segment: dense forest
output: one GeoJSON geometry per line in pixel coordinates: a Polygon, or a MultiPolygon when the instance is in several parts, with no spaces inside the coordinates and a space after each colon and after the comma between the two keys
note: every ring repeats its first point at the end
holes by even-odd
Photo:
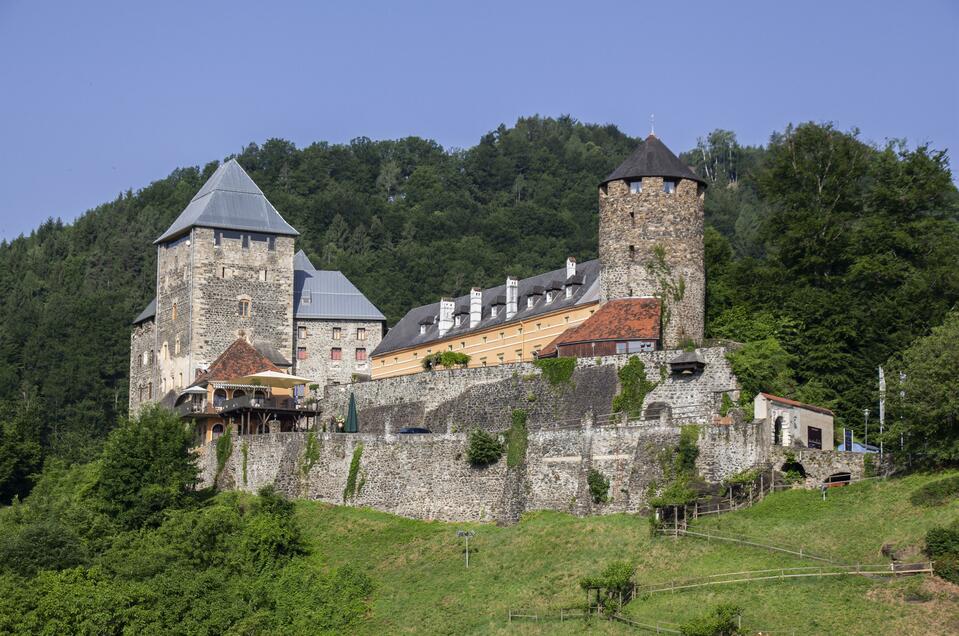
{"type": "MultiPolygon", "coordinates": [[[[898,140],[879,147],[827,124],[804,124],[772,134],[765,147],[741,147],[732,131],[714,131],[681,156],[706,179],[708,335],[747,343],[734,360],[747,392],[765,389],[834,407],[841,426],[862,427],[862,410],[877,402],[876,367],[890,363],[890,377],[928,358],[906,355],[911,347],[924,347],[959,299],[959,200],[944,152],[923,145],[912,149],[898,140]]],[[[318,267],[342,270],[394,323],[411,307],[479,285],[499,284],[507,274],[524,276],[561,266],[567,255],[594,259],[597,249],[597,185],[638,143],[611,125],[587,125],[568,118],[531,117],[488,133],[472,149],[452,151],[420,138],[376,142],[362,137],[344,145],[317,143],[301,149],[279,138],[247,147],[236,157],[283,215],[302,234],[298,242],[318,267]]],[[[0,502],[26,493],[45,458],[82,463],[98,455],[108,434],[126,414],[129,323],[153,296],[155,255],[151,242],[171,223],[218,164],[182,169],[136,192],[126,192],[68,224],[51,219],[30,235],[0,245],[0,502]]],[[[955,452],[956,402],[934,416],[955,452]]],[[[938,461],[955,461],[959,452],[931,454],[925,441],[911,452],[938,461]]],[[[957,366],[953,355],[929,373],[957,366]]],[[[898,425],[922,427],[920,414],[898,425]]]]}

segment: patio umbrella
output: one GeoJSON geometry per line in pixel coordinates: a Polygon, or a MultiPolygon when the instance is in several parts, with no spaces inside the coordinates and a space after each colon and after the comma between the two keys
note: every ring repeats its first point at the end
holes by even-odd
{"type": "Polygon", "coordinates": [[[358,432],[358,419],[354,393],[351,392],[347,416],[345,424],[345,432],[352,433],[358,432]]]}
{"type": "Polygon", "coordinates": [[[286,388],[291,388],[298,385],[308,384],[314,381],[307,378],[269,370],[256,373],[238,378],[234,381],[238,383],[255,384],[260,384],[264,386],[286,388]]]}

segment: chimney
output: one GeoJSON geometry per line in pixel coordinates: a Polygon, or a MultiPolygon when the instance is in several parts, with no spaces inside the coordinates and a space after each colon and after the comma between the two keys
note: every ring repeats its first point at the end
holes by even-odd
{"type": "Polygon", "coordinates": [[[444,336],[453,326],[453,315],[455,304],[453,300],[449,298],[441,298],[440,303],[438,328],[440,337],[444,336]]]}
{"type": "Polygon", "coordinates": [[[469,324],[470,328],[476,327],[482,319],[482,289],[475,287],[471,289],[470,298],[470,320],[469,324]]]}
{"type": "Polygon", "coordinates": [[[509,276],[506,282],[506,318],[509,319],[513,317],[517,312],[518,306],[518,281],[515,277],[509,276]]]}
{"type": "Polygon", "coordinates": [[[566,265],[566,278],[568,279],[576,274],[576,268],[577,262],[575,257],[571,256],[567,258],[566,265]]]}

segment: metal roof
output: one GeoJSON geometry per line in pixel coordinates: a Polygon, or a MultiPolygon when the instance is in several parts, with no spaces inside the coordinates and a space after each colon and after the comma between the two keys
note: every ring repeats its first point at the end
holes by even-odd
{"type": "Polygon", "coordinates": [[[294,236],[300,234],[286,222],[236,160],[231,159],[219,167],[174,222],[154,243],[160,243],[180,236],[195,226],[294,236]]]}
{"type": "Polygon", "coordinates": [[[294,318],[299,319],[341,319],[385,321],[385,317],[340,271],[316,270],[301,249],[294,257],[294,318]]]}
{"type": "Polygon", "coordinates": [[[603,184],[616,180],[650,176],[681,178],[693,180],[705,184],[704,180],[697,175],[654,135],[650,135],[602,182],[603,184]]]}
{"type": "MultiPolygon", "coordinates": [[[[576,278],[585,284],[574,284],[572,296],[568,299],[563,292],[547,304],[541,288],[555,279],[566,280],[566,267],[523,279],[518,282],[518,309],[516,314],[507,319],[505,309],[500,309],[497,316],[493,317],[490,307],[495,304],[500,305],[505,303],[506,284],[483,290],[482,320],[471,329],[467,320],[459,327],[452,328],[441,337],[438,328],[439,301],[412,309],[388,332],[372,355],[378,355],[410,347],[459,337],[495,326],[511,324],[534,316],[598,301],[600,264],[597,259],[578,264],[576,278]],[[534,305],[528,308],[525,298],[534,293],[534,305]],[[426,325],[425,334],[420,333],[420,325],[426,325]]],[[[467,294],[454,299],[454,303],[469,305],[471,297],[467,294]]]]}
{"type": "Polygon", "coordinates": [[[156,297],[150,301],[150,302],[146,307],[134,320],[132,324],[136,325],[141,323],[147,320],[155,317],[156,311],[156,297]]]}

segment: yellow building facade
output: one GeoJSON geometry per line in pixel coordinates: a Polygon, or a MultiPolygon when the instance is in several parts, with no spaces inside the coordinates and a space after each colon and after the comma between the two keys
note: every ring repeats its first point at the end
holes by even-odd
{"type": "Polygon", "coordinates": [[[453,351],[470,356],[469,367],[480,367],[534,360],[538,352],[567,329],[577,326],[590,317],[598,307],[598,302],[594,302],[520,319],[459,335],[433,341],[414,347],[392,351],[387,354],[372,357],[372,378],[377,379],[415,373],[423,371],[423,359],[430,354],[446,351],[453,351]]]}

